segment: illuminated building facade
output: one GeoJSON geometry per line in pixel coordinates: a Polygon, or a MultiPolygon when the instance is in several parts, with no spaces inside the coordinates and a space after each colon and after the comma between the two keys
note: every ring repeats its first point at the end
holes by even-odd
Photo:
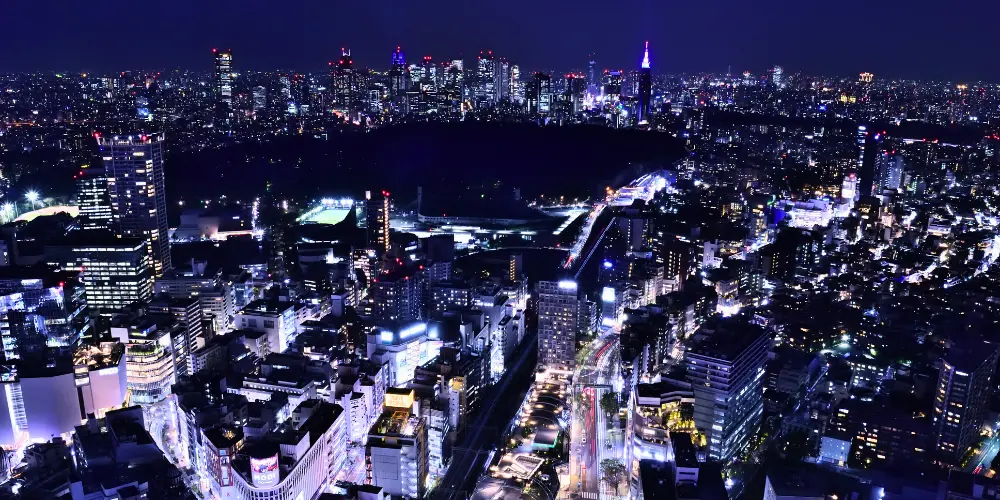
{"type": "Polygon", "coordinates": [[[275,430],[255,440],[246,440],[231,462],[233,473],[228,487],[219,482],[214,484],[215,494],[220,498],[231,498],[239,500],[276,500],[317,498],[334,480],[343,467],[347,456],[346,420],[343,409],[338,405],[315,400],[309,400],[301,404],[292,412],[292,416],[275,430]]]}
{"type": "Polygon", "coordinates": [[[580,316],[580,300],[578,296],[578,287],[576,281],[565,280],[561,281],[540,281],[537,287],[538,297],[538,350],[539,356],[538,365],[539,369],[547,369],[572,370],[575,364],[577,333],[583,329],[580,316]]]}
{"type": "Polygon", "coordinates": [[[528,93],[528,109],[530,113],[545,114],[551,113],[552,108],[552,88],[551,75],[539,72],[534,74],[530,89],[528,93]]]}
{"type": "Polygon", "coordinates": [[[938,452],[951,459],[957,459],[964,455],[969,447],[975,444],[980,438],[980,432],[987,414],[992,391],[992,380],[998,360],[998,350],[995,344],[979,341],[953,345],[946,356],[942,359],[934,402],[934,424],[936,428],[936,447],[938,452]]]}
{"type": "Polygon", "coordinates": [[[108,189],[107,175],[102,167],[92,167],[88,165],[82,165],[76,177],[76,203],[79,209],[79,217],[81,229],[99,229],[108,230],[112,228],[113,215],[111,201],[108,189]]]}
{"type": "Polygon", "coordinates": [[[638,78],[638,97],[639,101],[638,108],[638,115],[637,119],[639,123],[648,122],[651,106],[651,86],[652,88],[650,61],[647,40],[638,78]]]}
{"type": "Polygon", "coordinates": [[[232,59],[232,53],[231,49],[221,50],[217,49],[213,49],[214,65],[214,89],[216,93],[217,99],[228,107],[232,107],[232,86],[233,82],[232,59]]]}
{"type": "Polygon", "coordinates": [[[333,97],[333,109],[347,115],[351,115],[355,106],[356,96],[358,89],[358,74],[353,65],[353,61],[349,49],[342,49],[342,54],[338,61],[330,63],[331,67],[331,86],[333,97]]]}
{"type": "Polygon", "coordinates": [[[83,232],[52,251],[46,250],[62,269],[81,273],[80,278],[86,296],[87,306],[91,314],[109,315],[135,302],[146,301],[151,297],[153,291],[150,258],[146,241],[134,238],[116,238],[109,234],[95,232],[90,234],[83,232]]]}
{"type": "Polygon", "coordinates": [[[381,487],[385,494],[410,498],[423,498],[428,470],[428,453],[426,425],[420,414],[420,405],[415,403],[413,390],[390,390],[386,392],[385,411],[372,427],[366,447],[366,483],[381,487]]]}
{"type": "Polygon", "coordinates": [[[698,429],[706,435],[709,458],[725,461],[735,456],[750,443],[760,424],[764,405],[763,392],[764,368],[771,346],[771,337],[760,327],[731,320],[721,320],[701,326],[708,336],[685,352],[685,364],[695,397],[693,418],[698,429]]]}
{"type": "Polygon", "coordinates": [[[389,237],[390,215],[390,194],[386,190],[379,193],[373,193],[367,190],[366,195],[366,219],[367,241],[369,248],[375,248],[379,253],[388,252],[390,243],[389,237]]]}
{"type": "Polygon", "coordinates": [[[171,263],[164,182],[164,135],[141,135],[97,137],[106,172],[111,203],[115,216],[115,227],[120,237],[142,238],[149,243],[148,251],[154,276],[159,276],[171,267],[171,263]]]}

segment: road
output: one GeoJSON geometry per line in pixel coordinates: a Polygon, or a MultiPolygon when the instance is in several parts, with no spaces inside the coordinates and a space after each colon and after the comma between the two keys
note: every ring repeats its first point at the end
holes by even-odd
{"type": "Polygon", "coordinates": [[[492,451],[513,419],[517,416],[520,406],[508,402],[522,400],[530,387],[537,359],[536,332],[529,332],[522,342],[517,360],[504,374],[498,384],[494,386],[485,399],[476,420],[467,427],[465,436],[461,440],[464,446],[455,448],[451,462],[445,475],[438,486],[430,493],[429,497],[438,500],[464,499],[470,495],[483,471],[483,463],[492,451]]]}
{"type": "MultiPolygon", "coordinates": [[[[974,474],[985,474],[989,471],[991,463],[1000,450],[1000,433],[995,431],[990,439],[986,440],[978,453],[972,457],[964,468],[964,472],[970,472],[974,474]]],[[[1000,423],[995,423],[994,429],[1000,428],[1000,423]]]]}
{"type": "Polygon", "coordinates": [[[624,459],[624,432],[619,431],[617,418],[610,418],[600,407],[600,400],[603,395],[614,391],[618,384],[620,367],[617,335],[612,333],[596,339],[580,364],[574,377],[575,391],[588,401],[586,412],[573,411],[572,441],[570,490],[579,494],[580,498],[590,499],[609,498],[615,489],[601,482],[600,463],[606,459],[624,459]]]}

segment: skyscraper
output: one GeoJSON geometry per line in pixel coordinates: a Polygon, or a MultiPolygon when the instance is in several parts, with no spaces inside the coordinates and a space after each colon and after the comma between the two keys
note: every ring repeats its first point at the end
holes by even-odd
{"type": "Polygon", "coordinates": [[[112,228],[113,215],[111,201],[108,188],[108,181],[103,166],[93,167],[89,165],[82,165],[76,177],[76,203],[79,209],[80,225],[82,229],[99,229],[108,230],[112,228]]]}
{"type": "Polygon", "coordinates": [[[486,51],[485,53],[481,52],[478,59],[475,97],[477,106],[490,106],[495,105],[498,99],[497,88],[497,62],[491,51],[486,51]]]}
{"type": "Polygon", "coordinates": [[[639,100],[638,115],[637,119],[639,123],[648,122],[651,103],[651,72],[648,47],[648,40],[645,46],[644,54],[639,74],[639,100]]]}
{"type": "Polygon", "coordinates": [[[784,79],[783,72],[783,67],[775,65],[772,70],[772,80],[775,86],[780,89],[784,88],[786,83],[784,79]]]}
{"type": "Polygon", "coordinates": [[[512,64],[510,67],[510,85],[509,96],[511,101],[517,104],[523,104],[525,98],[524,91],[524,85],[520,78],[520,70],[518,64],[512,64]]]}
{"type": "Polygon", "coordinates": [[[600,82],[598,79],[597,67],[594,55],[592,53],[589,58],[587,78],[587,90],[590,95],[595,95],[599,92],[600,82]]]}
{"type": "Polygon", "coordinates": [[[551,110],[552,98],[551,75],[539,72],[534,74],[528,97],[528,104],[529,112],[540,114],[548,114],[551,110]]]}
{"type": "Polygon", "coordinates": [[[232,62],[232,54],[231,49],[221,50],[217,49],[213,49],[214,63],[214,89],[216,93],[216,99],[221,103],[230,108],[232,104],[232,85],[233,81],[232,62]]]}
{"type": "Polygon", "coordinates": [[[759,326],[733,319],[718,319],[702,326],[701,332],[707,334],[705,338],[690,348],[685,355],[688,378],[695,392],[694,419],[696,427],[707,436],[709,458],[725,462],[736,455],[749,444],[758,429],[763,411],[764,368],[771,346],[770,336],[759,326]]]}
{"type": "Polygon", "coordinates": [[[565,90],[565,99],[568,105],[567,111],[573,114],[579,113],[583,111],[584,95],[586,88],[586,84],[583,74],[578,74],[570,73],[566,75],[565,90]]]}
{"type": "Polygon", "coordinates": [[[408,71],[405,62],[405,56],[400,46],[392,54],[389,75],[388,93],[390,101],[396,110],[400,112],[407,112],[406,99],[406,94],[408,82],[408,71]]]}
{"type": "Polygon", "coordinates": [[[941,362],[934,404],[934,421],[936,428],[936,447],[938,452],[954,460],[959,458],[977,441],[987,413],[992,392],[991,382],[998,360],[998,350],[996,345],[982,341],[974,342],[955,343],[941,362]]]}
{"type": "Polygon", "coordinates": [[[374,248],[381,252],[388,252],[390,243],[389,238],[390,207],[389,192],[383,191],[374,194],[370,191],[366,191],[366,213],[367,243],[370,248],[374,248]]]}
{"type": "Polygon", "coordinates": [[[164,183],[164,136],[160,134],[142,135],[97,137],[106,172],[111,205],[114,213],[114,228],[120,237],[134,237],[146,240],[154,277],[171,268],[170,245],[169,241],[164,183]]]}
{"type": "Polygon", "coordinates": [[[903,157],[898,155],[882,152],[876,159],[876,169],[875,167],[876,179],[873,195],[880,195],[883,189],[889,189],[894,190],[899,188],[902,182],[903,166],[903,157]]]}
{"type": "Polygon", "coordinates": [[[576,335],[584,326],[580,324],[580,302],[577,282],[570,280],[561,281],[542,281],[538,283],[538,368],[545,369],[573,370],[575,364],[576,348],[575,350],[576,335]]]}
{"type": "Polygon", "coordinates": [[[345,114],[350,115],[354,108],[358,78],[357,72],[353,66],[353,61],[349,49],[342,49],[342,54],[337,62],[331,62],[331,85],[333,101],[333,108],[338,111],[345,114]]]}

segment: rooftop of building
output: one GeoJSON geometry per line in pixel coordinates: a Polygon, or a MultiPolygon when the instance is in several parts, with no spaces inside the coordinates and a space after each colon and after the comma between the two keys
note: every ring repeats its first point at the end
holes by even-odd
{"type": "Polygon", "coordinates": [[[384,411],[372,427],[369,433],[370,437],[415,437],[421,425],[420,419],[409,411],[396,409],[384,411]]]}
{"type": "Polygon", "coordinates": [[[687,352],[691,354],[695,354],[730,361],[737,359],[745,350],[766,334],[765,330],[757,325],[742,321],[738,318],[713,318],[703,325],[695,343],[687,352]]]}
{"type": "Polygon", "coordinates": [[[122,357],[125,351],[125,346],[121,343],[104,343],[100,346],[84,345],[79,346],[73,353],[73,362],[74,366],[87,366],[89,371],[101,370],[107,368],[120,366],[122,357]]]}
{"type": "Polygon", "coordinates": [[[274,299],[258,299],[246,305],[240,312],[240,314],[257,315],[279,315],[290,309],[295,308],[291,302],[284,302],[274,299]]]}

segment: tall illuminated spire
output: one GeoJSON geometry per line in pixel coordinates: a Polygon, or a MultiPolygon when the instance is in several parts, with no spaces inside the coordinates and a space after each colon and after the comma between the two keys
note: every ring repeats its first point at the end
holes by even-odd
{"type": "Polygon", "coordinates": [[[646,41],[645,44],[645,50],[643,59],[641,64],[641,68],[644,69],[650,69],[650,65],[648,47],[648,41],[646,41]]]}

